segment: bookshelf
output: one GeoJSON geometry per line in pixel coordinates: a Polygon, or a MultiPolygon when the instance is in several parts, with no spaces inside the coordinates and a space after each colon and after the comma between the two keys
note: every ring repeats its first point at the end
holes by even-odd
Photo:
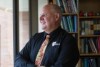
{"type": "Polygon", "coordinates": [[[80,63],[79,67],[100,67],[100,63],[99,65],[100,59],[100,8],[97,6],[100,6],[99,2],[100,4],[100,1],[98,0],[79,0],[79,14],[78,12],[79,18],[78,18],[79,20],[78,25],[79,23],[78,29],[79,27],[78,32],[79,42],[80,46],[79,47],[81,59],[80,58],[80,63]]]}
{"type": "Polygon", "coordinates": [[[63,28],[71,34],[75,36],[76,38],[77,36],[77,41],[80,53],[80,59],[76,67],[100,67],[100,63],[99,65],[100,59],[100,6],[99,8],[100,4],[99,5],[100,1],[100,0],[48,0],[48,3],[55,4],[59,5],[61,7],[63,14],[62,14],[63,16],[61,24],[62,28],[63,28]],[[69,26],[71,27],[67,28],[69,26]],[[66,27],[65,26],[66,24],[66,27]]]}

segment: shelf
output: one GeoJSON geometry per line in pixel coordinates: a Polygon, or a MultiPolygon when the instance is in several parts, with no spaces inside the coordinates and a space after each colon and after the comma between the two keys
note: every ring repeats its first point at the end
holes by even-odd
{"type": "Polygon", "coordinates": [[[80,54],[80,57],[100,57],[100,54],[92,53],[88,54],[90,53],[86,54],[80,54]]]}
{"type": "Polygon", "coordinates": [[[77,15],[79,14],[73,13],[62,13],[62,15],[77,15]]]}
{"type": "Polygon", "coordinates": [[[78,37],[99,37],[100,35],[81,35],[78,37]]]}
{"type": "Polygon", "coordinates": [[[100,16],[88,16],[86,17],[79,17],[79,19],[100,19],[100,16]]]}

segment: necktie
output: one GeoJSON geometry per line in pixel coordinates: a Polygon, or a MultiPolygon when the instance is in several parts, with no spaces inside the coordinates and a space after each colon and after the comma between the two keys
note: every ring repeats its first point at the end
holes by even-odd
{"type": "Polygon", "coordinates": [[[35,61],[35,65],[40,66],[41,63],[45,52],[45,50],[49,41],[50,36],[48,35],[46,35],[46,37],[40,48],[35,61]]]}

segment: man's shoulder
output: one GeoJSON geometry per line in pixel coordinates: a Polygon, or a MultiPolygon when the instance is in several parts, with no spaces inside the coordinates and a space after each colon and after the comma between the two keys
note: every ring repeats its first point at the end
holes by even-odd
{"type": "Polygon", "coordinates": [[[64,37],[65,38],[76,38],[74,36],[67,31],[63,29],[62,30],[62,34],[64,37]]]}
{"type": "Polygon", "coordinates": [[[69,32],[63,29],[61,29],[61,33],[64,35],[69,36],[71,36],[69,32]]]}

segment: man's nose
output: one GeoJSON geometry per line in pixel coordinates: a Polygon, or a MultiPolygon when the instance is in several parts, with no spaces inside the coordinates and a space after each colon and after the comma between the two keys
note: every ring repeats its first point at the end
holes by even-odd
{"type": "Polygon", "coordinates": [[[43,16],[40,16],[40,20],[44,20],[43,16]]]}

